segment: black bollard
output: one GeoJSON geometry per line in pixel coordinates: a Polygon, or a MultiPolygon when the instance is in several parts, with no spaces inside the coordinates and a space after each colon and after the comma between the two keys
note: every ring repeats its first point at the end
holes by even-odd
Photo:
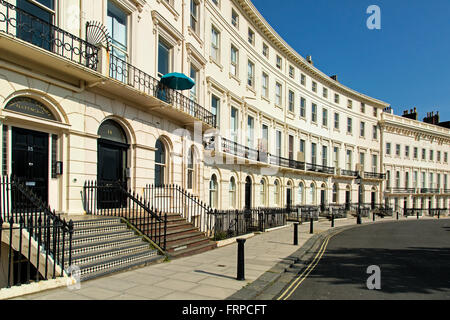
{"type": "Polygon", "coordinates": [[[417,218],[419,221],[419,211],[417,209],[416,214],[417,214],[417,218]]]}
{"type": "Polygon", "coordinates": [[[331,227],[334,228],[335,224],[334,217],[334,213],[332,210],[331,217],[331,227]]]}
{"type": "Polygon", "coordinates": [[[299,223],[295,222],[294,225],[294,245],[298,245],[298,227],[299,223]]]}
{"type": "Polygon", "coordinates": [[[374,223],[376,219],[376,215],[374,210],[373,212],[373,221],[374,223]]]}
{"type": "Polygon", "coordinates": [[[440,219],[440,210],[438,210],[438,219],[440,219]]]}
{"type": "Polygon", "coordinates": [[[238,250],[237,269],[237,280],[241,281],[245,280],[244,259],[244,244],[246,240],[247,239],[237,239],[238,245],[238,250]]]}
{"type": "Polygon", "coordinates": [[[397,220],[399,220],[399,215],[398,210],[396,214],[397,220]]]}
{"type": "Polygon", "coordinates": [[[313,223],[314,219],[312,214],[311,213],[310,220],[310,234],[313,234],[313,223]]]}

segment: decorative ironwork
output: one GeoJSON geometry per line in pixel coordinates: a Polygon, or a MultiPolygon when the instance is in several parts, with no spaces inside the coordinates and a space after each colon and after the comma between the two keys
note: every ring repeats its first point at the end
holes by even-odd
{"type": "Polygon", "coordinates": [[[201,106],[191,99],[188,98],[176,90],[167,87],[163,85],[157,80],[148,74],[137,68],[125,61],[111,54],[110,57],[110,77],[111,77],[128,85],[139,91],[155,97],[164,102],[172,106],[176,109],[204,122],[212,127],[216,127],[216,116],[201,106]]]}
{"type": "Polygon", "coordinates": [[[60,271],[58,276],[64,276],[64,266],[71,266],[72,246],[73,222],[61,219],[49,206],[45,204],[31,191],[14,178],[3,176],[0,180],[0,239],[3,233],[9,234],[10,243],[7,252],[0,252],[0,256],[8,256],[7,273],[7,287],[53,278],[57,277],[57,265],[60,271]],[[27,243],[23,241],[25,231],[29,235],[27,243]],[[18,237],[18,244],[14,244],[14,251],[12,239],[18,237]],[[35,242],[37,248],[33,249],[32,238],[35,242]],[[26,261],[22,260],[21,256],[25,257],[26,261]],[[38,261],[45,258],[45,262],[38,261]],[[49,264],[50,260],[54,263],[49,264]]]}
{"type": "Polygon", "coordinates": [[[97,21],[88,21],[90,22],[86,22],[86,40],[90,43],[98,47],[101,44],[105,44],[108,51],[110,50],[110,38],[108,30],[103,24],[97,21]]]}
{"type": "Polygon", "coordinates": [[[94,70],[97,70],[98,62],[98,53],[99,49],[94,45],[74,35],[32,15],[27,12],[20,9],[6,1],[0,0],[0,32],[8,34],[30,43],[64,58],[94,70]]]}
{"type": "Polygon", "coordinates": [[[98,185],[96,181],[86,181],[83,190],[83,196],[84,208],[87,213],[92,215],[120,217],[126,220],[137,229],[164,250],[166,249],[167,215],[159,210],[153,209],[150,205],[143,197],[138,195],[134,192],[128,191],[122,186],[120,182],[109,185],[98,185]],[[99,201],[109,203],[114,205],[103,206],[99,201]],[[120,201],[115,200],[120,198],[120,201]]]}

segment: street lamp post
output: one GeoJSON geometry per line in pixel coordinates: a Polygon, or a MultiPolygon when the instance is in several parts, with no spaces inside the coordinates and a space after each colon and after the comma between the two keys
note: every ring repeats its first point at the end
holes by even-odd
{"type": "Polygon", "coordinates": [[[355,181],[358,186],[358,205],[357,220],[357,224],[361,224],[361,207],[360,209],[361,203],[361,191],[362,179],[359,173],[358,172],[357,178],[356,176],[355,181]]]}

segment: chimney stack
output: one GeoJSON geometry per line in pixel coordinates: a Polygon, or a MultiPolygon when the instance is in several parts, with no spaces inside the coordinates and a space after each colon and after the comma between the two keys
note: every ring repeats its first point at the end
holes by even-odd
{"type": "Polygon", "coordinates": [[[306,57],[306,61],[312,65],[314,65],[313,60],[312,62],[312,57],[313,56],[309,55],[306,57]]]}

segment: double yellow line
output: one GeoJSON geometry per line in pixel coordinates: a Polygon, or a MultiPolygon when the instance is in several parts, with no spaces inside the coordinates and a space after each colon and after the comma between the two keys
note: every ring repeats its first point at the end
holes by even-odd
{"type": "Polygon", "coordinates": [[[322,257],[326,250],[328,243],[331,238],[346,230],[342,230],[338,232],[330,235],[326,237],[321,246],[318,252],[311,263],[308,266],[291,284],[276,300],[287,300],[295,291],[308,276],[314,269],[320,261],[322,257]]]}

